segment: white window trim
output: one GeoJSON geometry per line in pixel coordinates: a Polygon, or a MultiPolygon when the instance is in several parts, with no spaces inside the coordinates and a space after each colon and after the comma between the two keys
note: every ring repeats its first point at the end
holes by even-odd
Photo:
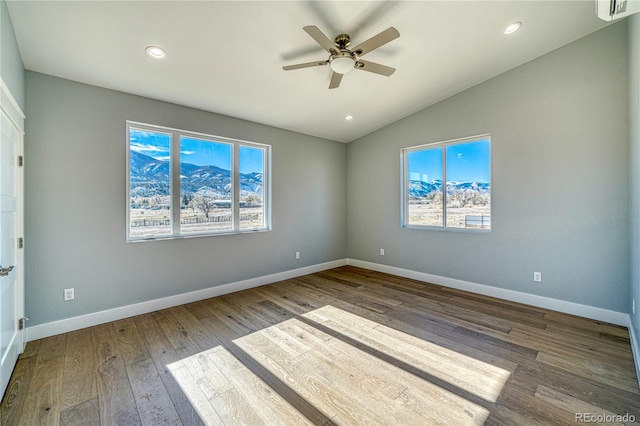
{"type": "Polygon", "coordinates": [[[489,159],[490,207],[490,215],[493,220],[493,205],[492,160],[492,138],[490,133],[468,137],[453,139],[445,141],[428,143],[401,149],[400,155],[401,165],[401,227],[408,229],[428,230],[452,232],[479,233],[491,233],[493,229],[493,221],[489,229],[447,227],[446,223],[447,218],[446,195],[446,184],[447,180],[446,173],[446,149],[448,146],[473,142],[485,139],[489,139],[489,159]],[[435,148],[442,147],[442,170],[443,192],[443,226],[423,225],[409,224],[407,204],[407,190],[409,183],[409,179],[407,155],[412,152],[435,148]]]}
{"type": "Polygon", "coordinates": [[[271,220],[271,145],[178,129],[126,120],[126,242],[135,242],[176,239],[248,233],[265,232],[271,231],[272,227],[271,220]],[[223,143],[232,145],[231,155],[233,191],[231,200],[233,213],[232,222],[232,229],[213,231],[180,233],[180,208],[176,211],[175,207],[180,205],[180,136],[195,138],[216,143],[223,143]],[[132,128],[171,135],[170,150],[170,220],[171,234],[134,237],[130,236],[130,191],[131,187],[130,132],[132,128]],[[264,227],[240,229],[240,222],[239,193],[240,189],[239,152],[240,146],[244,146],[263,149],[265,154],[263,158],[264,227]]]}

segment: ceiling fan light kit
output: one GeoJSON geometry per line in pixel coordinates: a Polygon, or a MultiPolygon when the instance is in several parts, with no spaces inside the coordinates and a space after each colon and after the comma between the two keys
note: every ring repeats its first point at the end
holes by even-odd
{"type": "Polygon", "coordinates": [[[330,68],[335,72],[341,74],[346,74],[351,71],[354,67],[356,63],[353,57],[347,54],[342,55],[337,55],[329,59],[330,63],[330,68]]]}
{"type": "Polygon", "coordinates": [[[321,47],[331,54],[326,61],[317,61],[293,65],[284,66],[283,69],[287,71],[292,70],[311,67],[329,65],[333,72],[329,87],[331,89],[339,87],[343,75],[355,68],[385,76],[389,76],[395,72],[394,68],[360,59],[360,57],[401,36],[393,26],[358,45],[352,49],[347,48],[350,44],[350,36],[346,34],[340,34],[332,41],[320,30],[314,26],[307,26],[303,28],[321,47]]]}

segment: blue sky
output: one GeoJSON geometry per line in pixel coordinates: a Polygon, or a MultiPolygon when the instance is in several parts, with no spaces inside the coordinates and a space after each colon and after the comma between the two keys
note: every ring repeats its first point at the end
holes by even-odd
{"type": "Polygon", "coordinates": [[[131,150],[154,158],[163,161],[168,161],[170,152],[170,141],[171,137],[169,134],[145,131],[137,129],[130,128],[130,148],[131,150]]]}
{"type": "MultiPolygon", "coordinates": [[[[446,152],[447,181],[466,181],[489,182],[490,176],[490,143],[488,139],[475,142],[447,145],[446,152]]],[[[421,180],[427,182],[442,178],[442,147],[410,152],[408,156],[408,171],[410,180],[421,180]]]]}
{"type": "Polygon", "coordinates": [[[193,138],[181,137],[180,142],[180,159],[181,163],[188,163],[202,166],[207,165],[213,165],[226,170],[231,170],[232,152],[232,144],[210,142],[193,138]]]}
{"type": "Polygon", "coordinates": [[[442,147],[410,152],[408,155],[408,168],[410,180],[415,180],[429,182],[442,179],[442,147]]]}
{"type": "Polygon", "coordinates": [[[239,161],[240,173],[263,172],[264,153],[263,149],[244,146],[240,146],[240,156],[239,161]]]}
{"type": "MultiPolygon", "coordinates": [[[[231,170],[232,145],[220,142],[212,142],[195,138],[181,137],[180,142],[180,162],[198,165],[213,165],[226,170],[231,170]]],[[[171,136],[165,133],[148,131],[130,128],[130,149],[162,161],[170,161],[170,144],[171,136]]],[[[240,173],[263,172],[263,149],[242,146],[240,150],[240,173]]]]}

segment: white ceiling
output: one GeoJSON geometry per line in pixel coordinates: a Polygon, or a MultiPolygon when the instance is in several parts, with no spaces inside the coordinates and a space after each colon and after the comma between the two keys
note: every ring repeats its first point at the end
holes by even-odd
{"type": "Polygon", "coordinates": [[[306,2],[298,1],[69,1],[9,1],[8,5],[25,68],[59,77],[184,105],[342,142],[349,142],[399,119],[606,26],[595,15],[595,1],[413,1],[391,2],[347,1],[306,2]],[[393,25],[401,37],[368,54],[364,59],[394,67],[398,70],[389,78],[355,69],[344,77],[338,89],[328,90],[331,73],[327,66],[283,72],[282,65],[328,59],[328,55],[301,27],[316,24],[331,40],[342,31],[352,35],[352,47],[393,25]],[[165,60],[154,60],[145,55],[145,46],[159,45],[169,53],[165,60]],[[509,37],[502,34],[503,28],[516,19],[524,23],[522,29],[509,37]],[[342,119],[348,113],[356,118],[348,122],[342,119]]]}

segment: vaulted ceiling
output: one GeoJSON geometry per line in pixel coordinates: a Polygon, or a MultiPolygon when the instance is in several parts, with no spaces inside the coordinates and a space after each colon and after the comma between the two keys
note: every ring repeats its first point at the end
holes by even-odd
{"type": "Polygon", "coordinates": [[[349,142],[399,119],[602,28],[607,24],[595,17],[595,1],[405,1],[401,2],[335,1],[310,2],[298,1],[10,1],[8,5],[25,68],[59,77],[175,103],[342,142],[349,142]],[[327,59],[329,55],[301,28],[314,24],[331,39],[341,33],[350,34],[354,46],[393,25],[401,37],[367,54],[365,59],[397,68],[390,78],[358,70],[345,75],[339,88],[328,90],[331,72],[326,66],[287,71],[281,69],[285,65],[327,59]],[[145,55],[145,48],[150,45],[161,46],[169,55],[160,61],[145,55]],[[522,21],[523,27],[514,34],[504,36],[503,31],[512,21],[522,21]],[[354,115],[353,121],[344,120],[345,115],[354,115]]]}

